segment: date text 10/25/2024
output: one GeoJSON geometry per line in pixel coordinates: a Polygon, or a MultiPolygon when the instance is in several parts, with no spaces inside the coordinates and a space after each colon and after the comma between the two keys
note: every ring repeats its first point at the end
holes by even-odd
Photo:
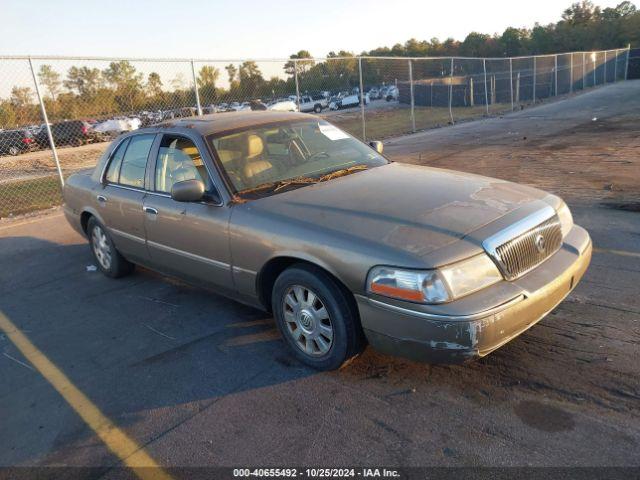
{"type": "Polygon", "coordinates": [[[300,469],[296,468],[241,468],[233,470],[233,476],[239,478],[246,477],[269,478],[267,477],[312,478],[398,478],[401,476],[398,470],[383,468],[306,468],[300,469]]]}

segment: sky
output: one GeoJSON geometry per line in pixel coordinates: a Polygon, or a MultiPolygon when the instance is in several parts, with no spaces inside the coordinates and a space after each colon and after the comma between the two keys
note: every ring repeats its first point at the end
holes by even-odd
{"type": "MultiPolygon", "coordinates": [[[[213,58],[218,59],[259,58],[283,58],[304,48],[317,57],[325,56],[329,51],[348,50],[356,53],[382,46],[389,46],[414,38],[420,40],[451,37],[461,40],[471,31],[493,34],[500,33],[508,26],[532,27],[535,22],[543,24],[558,21],[563,10],[574,0],[457,0],[435,1],[421,0],[281,1],[238,0],[234,1],[179,0],[100,0],[0,0],[0,55],[63,55],[80,56],[213,58]]],[[[601,7],[614,6],[622,0],[595,0],[601,7]]]]}

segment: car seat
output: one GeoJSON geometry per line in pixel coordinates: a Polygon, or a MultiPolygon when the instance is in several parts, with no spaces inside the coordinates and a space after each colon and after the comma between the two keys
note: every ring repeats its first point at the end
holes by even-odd
{"type": "Polygon", "coordinates": [[[273,165],[268,161],[263,158],[264,146],[262,139],[258,135],[252,134],[248,134],[246,142],[246,162],[243,168],[243,174],[246,179],[248,184],[255,185],[269,181],[272,174],[273,165]]]}

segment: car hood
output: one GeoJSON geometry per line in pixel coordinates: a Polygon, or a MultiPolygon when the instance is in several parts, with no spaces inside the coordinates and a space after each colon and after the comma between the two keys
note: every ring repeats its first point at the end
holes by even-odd
{"type": "Polygon", "coordinates": [[[504,216],[526,204],[545,198],[548,194],[537,189],[501,180],[460,172],[400,163],[383,166],[264,198],[251,203],[254,213],[271,214],[283,219],[289,224],[293,222],[303,223],[312,228],[336,230],[369,244],[374,243],[420,257],[452,243],[504,216]]]}

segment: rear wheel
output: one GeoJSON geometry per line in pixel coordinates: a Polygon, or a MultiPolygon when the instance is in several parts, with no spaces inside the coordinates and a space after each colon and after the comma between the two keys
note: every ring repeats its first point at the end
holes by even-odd
{"type": "Polygon", "coordinates": [[[134,264],[126,260],[117,250],[109,234],[104,226],[93,217],[88,221],[87,231],[90,242],[91,250],[100,270],[106,275],[113,278],[118,278],[130,274],[134,269],[134,264]]]}
{"type": "Polygon", "coordinates": [[[314,107],[314,111],[316,114],[321,113],[322,110],[322,106],[320,104],[316,104],[314,107]]]}
{"type": "Polygon", "coordinates": [[[11,146],[10,148],[9,146],[9,154],[15,156],[19,154],[20,153],[20,149],[19,148],[15,146],[11,146]]]}
{"type": "Polygon", "coordinates": [[[272,301],[274,316],[279,329],[295,357],[307,365],[320,370],[329,370],[336,369],[360,352],[363,342],[357,311],[350,300],[349,294],[328,275],[317,267],[301,264],[285,270],[276,280],[272,294],[272,301]]]}

